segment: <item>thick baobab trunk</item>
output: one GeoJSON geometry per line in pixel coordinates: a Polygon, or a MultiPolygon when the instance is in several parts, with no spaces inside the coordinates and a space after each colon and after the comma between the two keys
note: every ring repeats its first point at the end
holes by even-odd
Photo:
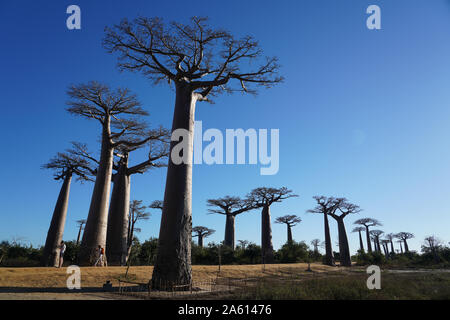
{"type": "Polygon", "coordinates": [[[191,212],[192,192],[192,177],[193,143],[196,97],[189,85],[185,83],[176,83],[176,99],[172,127],[172,138],[174,138],[174,130],[183,129],[189,133],[186,141],[172,141],[170,145],[170,152],[160,230],[157,256],[152,277],[152,287],[156,288],[172,284],[190,284],[192,280],[191,258],[192,220],[191,212]],[[185,161],[176,165],[173,160],[172,150],[179,142],[186,146],[183,150],[184,154],[179,154],[185,161]]]}
{"type": "Polygon", "coordinates": [[[290,224],[287,224],[287,239],[288,243],[291,243],[293,240],[292,233],[292,229],[290,224]]]}
{"type": "Polygon", "coordinates": [[[351,259],[349,246],[344,221],[343,219],[337,219],[338,229],[339,244],[340,260],[340,265],[343,266],[351,266],[351,259]]]}
{"type": "Polygon", "coordinates": [[[379,249],[377,245],[376,237],[374,237],[373,240],[374,246],[374,250],[375,252],[379,252],[379,249]]]}
{"type": "Polygon", "coordinates": [[[199,234],[198,237],[198,246],[202,248],[203,248],[203,235],[199,234]]]}
{"type": "Polygon", "coordinates": [[[406,239],[402,240],[404,241],[404,245],[405,253],[409,252],[408,243],[407,245],[407,240],[406,239]]]}
{"type": "Polygon", "coordinates": [[[391,253],[395,253],[394,247],[392,239],[390,240],[391,248],[391,253]]]}
{"type": "Polygon", "coordinates": [[[360,246],[360,250],[363,254],[364,252],[364,247],[362,238],[361,231],[358,231],[359,235],[360,246]]]}
{"type": "Polygon", "coordinates": [[[67,212],[70,191],[70,187],[72,176],[73,175],[68,173],[65,178],[60,191],[54,210],[50,226],[48,232],[41,262],[41,266],[57,266],[59,262],[59,251],[58,247],[62,240],[64,229],[67,212]]]}
{"type": "Polygon", "coordinates": [[[261,228],[262,234],[261,242],[262,254],[262,259],[263,263],[274,263],[274,257],[272,239],[271,223],[270,214],[270,206],[264,204],[262,212],[262,230],[261,228]]]}
{"type": "Polygon", "coordinates": [[[228,214],[226,217],[225,234],[224,243],[225,245],[231,247],[234,251],[235,247],[235,215],[228,214]]]}
{"type": "Polygon", "coordinates": [[[122,163],[118,171],[113,180],[114,181],[108,218],[108,224],[106,246],[106,253],[109,265],[125,265],[127,260],[128,228],[128,218],[130,202],[130,176],[126,173],[127,163],[122,163]]]}
{"type": "Polygon", "coordinates": [[[366,237],[367,243],[368,253],[371,253],[372,251],[370,236],[369,226],[365,226],[366,230],[366,237]]]}
{"type": "Polygon", "coordinates": [[[332,248],[330,232],[329,227],[328,219],[328,215],[324,213],[324,219],[325,239],[325,249],[326,253],[325,258],[325,263],[326,265],[335,266],[334,258],[332,248]]]}
{"type": "MultiPolygon", "coordinates": [[[[79,261],[80,265],[91,265],[95,257],[99,244],[105,249],[106,241],[107,225],[110,191],[113,161],[113,149],[109,140],[109,134],[105,128],[104,130],[102,140],[101,155],[92,197],[88,217],[86,223],[81,245],[79,256],[79,261]]],[[[107,128],[109,128],[109,124],[107,124],[107,128]]]]}
{"type": "Polygon", "coordinates": [[[401,252],[403,255],[403,248],[401,242],[399,242],[401,252]]]}

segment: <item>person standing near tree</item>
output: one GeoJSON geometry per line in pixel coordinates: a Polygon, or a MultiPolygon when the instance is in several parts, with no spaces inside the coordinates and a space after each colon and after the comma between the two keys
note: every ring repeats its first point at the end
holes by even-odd
{"type": "Polygon", "coordinates": [[[66,245],[65,245],[64,241],[61,241],[59,248],[60,249],[59,254],[59,261],[58,268],[61,268],[63,264],[63,257],[66,249],[66,245]]]}
{"type": "Polygon", "coordinates": [[[101,245],[98,245],[98,257],[94,265],[96,267],[99,262],[100,262],[100,266],[103,266],[104,249],[101,245]]]}

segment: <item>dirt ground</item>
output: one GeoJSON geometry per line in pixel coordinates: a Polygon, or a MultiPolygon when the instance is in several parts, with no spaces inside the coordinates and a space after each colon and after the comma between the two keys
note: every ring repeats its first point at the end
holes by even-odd
{"type": "MultiPolygon", "coordinates": [[[[110,281],[115,289],[119,284],[118,278],[126,273],[126,267],[81,267],[81,291],[77,292],[71,291],[66,288],[66,281],[69,276],[66,272],[68,268],[0,268],[0,300],[84,300],[134,299],[131,297],[123,296],[115,293],[103,292],[102,288],[105,281],[110,281]]],[[[260,265],[244,265],[222,266],[219,274],[217,266],[193,266],[193,282],[209,281],[218,277],[241,279],[277,276],[282,277],[287,277],[312,274],[306,271],[307,264],[300,263],[296,264],[282,264],[266,265],[265,269],[260,265]]],[[[129,269],[128,276],[138,282],[147,283],[151,277],[153,266],[136,266],[129,269]]],[[[346,268],[324,266],[320,264],[310,264],[314,274],[321,274],[346,272],[346,268]]]]}

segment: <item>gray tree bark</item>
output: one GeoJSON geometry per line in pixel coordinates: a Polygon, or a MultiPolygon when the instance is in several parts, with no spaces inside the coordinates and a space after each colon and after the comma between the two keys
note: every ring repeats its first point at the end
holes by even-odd
{"type": "Polygon", "coordinates": [[[406,239],[402,240],[404,241],[404,245],[405,253],[408,252],[409,252],[408,243],[407,245],[407,240],[406,239]]]}
{"type": "Polygon", "coordinates": [[[359,235],[360,247],[361,252],[364,252],[364,247],[362,238],[361,231],[358,231],[359,235]]]}
{"type": "Polygon", "coordinates": [[[391,253],[395,253],[393,242],[392,237],[390,241],[391,247],[391,253]]]}
{"type": "Polygon", "coordinates": [[[366,230],[366,236],[367,244],[368,252],[370,253],[372,252],[372,248],[371,244],[370,235],[369,227],[367,226],[365,226],[366,230]]]}
{"type": "Polygon", "coordinates": [[[43,254],[41,261],[41,266],[57,266],[59,262],[59,251],[58,247],[62,240],[64,229],[67,212],[72,174],[68,173],[65,177],[64,181],[61,188],[54,210],[50,226],[47,235],[46,242],[44,247],[43,254]]]}
{"type": "Polygon", "coordinates": [[[203,248],[203,235],[199,234],[198,235],[198,246],[202,248],[203,248]]]}
{"type": "MultiPolygon", "coordinates": [[[[158,245],[158,252],[152,276],[152,288],[159,288],[161,284],[169,285],[174,283],[181,284],[190,284],[192,280],[191,258],[192,220],[191,210],[192,194],[192,166],[193,144],[196,96],[188,84],[177,82],[175,107],[172,126],[172,133],[177,129],[185,129],[190,133],[187,143],[188,147],[183,156],[188,159],[188,163],[174,164],[172,160],[172,155],[170,153],[166,182],[158,245]]],[[[179,142],[171,142],[170,150],[172,154],[173,147],[179,142]]]]}
{"type": "Polygon", "coordinates": [[[225,245],[231,247],[234,251],[235,247],[235,215],[227,214],[229,215],[226,215],[225,236],[224,243],[225,245]]]}
{"type": "Polygon", "coordinates": [[[130,177],[127,173],[127,160],[123,159],[118,171],[114,176],[113,181],[113,188],[108,217],[108,224],[106,246],[106,253],[109,265],[125,265],[128,257],[127,255],[128,239],[128,220],[130,201],[130,177]]]}
{"type": "Polygon", "coordinates": [[[291,226],[290,224],[287,224],[287,240],[289,243],[293,241],[291,226]]]}
{"type": "Polygon", "coordinates": [[[261,241],[262,255],[263,263],[274,263],[274,257],[272,239],[271,223],[270,214],[270,205],[264,205],[262,211],[262,237],[261,241]]]}
{"type": "Polygon", "coordinates": [[[335,266],[335,263],[332,248],[330,232],[329,228],[328,215],[324,213],[324,219],[325,239],[325,249],[326,253],[325,258],[325,263],[326,265],[335,266]]]}
{"type": "Polygon", "coordinates": [[[377,237],[375,237],[377,248],[378,251],[381,255],[381,249],[379,237],[378,235],[377,237]]]}
{"type": "Polygon", "coordinates": [[[113,162],[113,153],[114,149],[111,145],[110,140],[109,123],[110,119],[105,119],[105,123],[103,128],[101,152],[100,163],[98,169],[90,206],[89,212],[82,239],[79,257],[79,265],[90,265],[100,244],[104,248],[106,244],[107,225],[110,191],[113,162]]]}
{"type": "Polygon", "coordinates": [[[78,246],[80,242],[81,232],[82,232],[83,224],[81,224],[78,232],[76,244],[78,246]]]}
{"type": "Polygon", "coordinates": [[[343,219],[336,219],[338,226],[339,247],[340,257],[340,264],[344,266],[351,266],[351,259],[349,246],[344,221],[343,219]]]}

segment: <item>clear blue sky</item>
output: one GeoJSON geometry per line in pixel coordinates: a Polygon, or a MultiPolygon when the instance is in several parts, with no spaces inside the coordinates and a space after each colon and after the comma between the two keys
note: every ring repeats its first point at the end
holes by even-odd
{"type": "MultiPolygon", "coordinates": [[[[364,208],[362,213],[347,218],[347,229],[351,232],[353,220],[368,216],[382,220],[386,232],[410,231],[417,237],[409,242],[412,249],[418,250],[425,236],[433,234],[448,242],[450,217],[447,201],[450,196],[450,107],[450,2],[442,0],[430,1],[367,1],[363,0],[321,1],[125,1],[2,1],[0,5],[0,102],[1,106],[0,129],[2,140],[0,163],[0,239],[11,240],[15,237],[22,237],[36,246],[44,243],[60,184],[52,179],[52,173],[39,168],[57,152],[66,149],[73,140],[85,142],[98,154],[98,123],[71,116],[65,111],[66,89],[70,84],[98,80],[114,86],[127,86],[135,92],[151,115],[150,123],[170,127],[174,101],[173,90],[166,85],[155,87],[140,74],[120,73],[116,67],[116,56],[110,55],[101,47],[104,27],[113,25],[125,17],[131,19],[139,15],[182,21],[194,15],[209,16],[213,25],[225,28],[237,35],[254,35],[268,55],[278,55],[286,81],[275,88],[261,91],[257,97],[236,94],[217,98],[215,105],[198,103],[196,118],[203,121],[203,128],[257,128],[280,128],[280,170],[276,176],[259,176],[259,166],[195,166],[193,181],[193,224],[207,226],[218,231],[207,240],[216,242],[223,240],[225,220],[223,215],[207,215],[206,199],[229,195],[243,196],[257,186],[288,186],[301,196],[272,206],[272,218],[287,214],[299,214],[303,220],[292,232],[296,240],[324,239],[322,217],[304,212],[314,206],[313,195],[344,196],[364,208]],[[65,27],[66,9],[69,4],[79,4],[82,14],[82,30],[70,31],[65,27]],[[382,30],[372,31],[366,28],[366,7],[377,3],[382,9],[382,30]]],[[[93,185],[73,183],[64,239],[69,240],[76,238],[76,220],[86,218],[93,185]]],[[[160,169],[141,176],[132,176],[132,199],[143,199],[146,204],[163,197],[166,170],[160,169]]],[[[260,243],[260,211],[254,211],[236,217],[236,238],[260,243]]],[[[158,235],[160,214],[155,212],[150,220],[141,223],[140,240],[158,235]]],[[[286,241],[285,226],[273,224],[273,241],[276,248],[286,241]]],[[[352,252],[358,247],[357,235],[349,233],[352,252]]],[[[337,229],[332,221],[332,238],[337,242],[337,229]]],[[[130,159],[134,162],[142,160],[142,154],[130,159]]]]}

